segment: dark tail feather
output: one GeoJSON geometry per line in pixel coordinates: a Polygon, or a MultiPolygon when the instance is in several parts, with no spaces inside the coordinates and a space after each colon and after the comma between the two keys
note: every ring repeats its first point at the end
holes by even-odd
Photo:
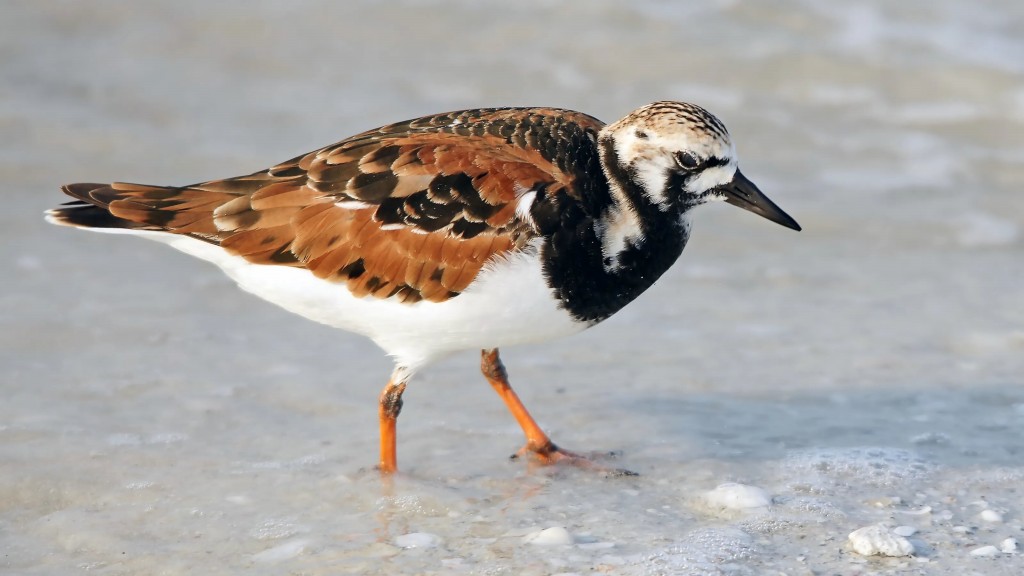
{"type": "Polygon", "coordinates": [[[54,224],[66,226],[91,228],[152,229],[150,227],[113,216],[105,209],[88,203],[75,201],[66,203],[57,208],[46,211],[46,220],[54,224]]]}
{"type": "Polygon", "coordinates": [[[62,186],[61,188],[64,193],[80,201],[106,208],[110,201],[95,193],[111,189],[110,184],[88,183],[74,183],[62,186]]]}
{"type": "Polygon", "coordinates": [[[62,186],[62,191],[69,196],[73,197],[77,201],[68,202],[57,208],[51,209],[46,212],[46,220],[53,224],[76,227],[93,228],[154,230],[159,229],[142,223],[119,218],[111,214],[108,210],[110,202],[117,199],[116,193],[110,185],[93,183],[75,183],[62,186]]]}

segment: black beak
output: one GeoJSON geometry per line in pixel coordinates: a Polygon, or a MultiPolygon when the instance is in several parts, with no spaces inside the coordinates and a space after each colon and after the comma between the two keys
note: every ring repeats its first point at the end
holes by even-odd
{"type": "Polygon", "coordinates": [[[720,192],[724,194],[726,202],[754,213],[783,226],[798,231],[802,230],[799,224],[774,203],[737,169],[731,182],[718,188],[720,192]]]}

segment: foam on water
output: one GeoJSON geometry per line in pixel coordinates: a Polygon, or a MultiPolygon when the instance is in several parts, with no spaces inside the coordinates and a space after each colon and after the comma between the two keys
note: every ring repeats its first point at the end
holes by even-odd
{"type": "Polygon", "coordinates": [[[879,487],[899,486],[907,482],[925,479],[938,469],[938,465],[909,450],[880,447],[858,447],[835,449],[813,449],[794,451],[781,463],[780,474],[793,484],[806,484],[815,489],[859,489],[864,486],[879,487]]]}
{"type": "Polygon", "coordinates": [[[643,574],[661,575],[685,574],[699,576],[737,576],[758,573],[745,563],[756,555],[757,549],[751,536],[742,530],[727,528],[703,528],[688,533],[679,541],[655,553],[638,563],[643,569],[643,574]]]}

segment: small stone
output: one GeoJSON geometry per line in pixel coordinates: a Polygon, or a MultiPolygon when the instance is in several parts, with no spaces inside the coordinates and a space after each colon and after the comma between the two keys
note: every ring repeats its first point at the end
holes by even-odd
{"type": "Polygon", "coordinates": [[[899,526],[892,529],[892,533],[904,537],[908,537],[912,536],[917,533],[917,529],[911,526],[903,525],[904,526],[899,526]]]}
{"type": "Polygon", "coordinates": [[[290,559],[303,553],[309,544],[309,540],[299,539],[286,542],[253,555],[253,560],[262,563],[275,563],[290,559]]]}
{"type": "Polygon", "coordinates": [[[763,489],[753,486],[736,483],[725,483],[706,493],[704,499],[709,505],[715,508],[734,510],[746,510],[771,506],[771,498],[763,489]]]}
{"type": "Polygon", "coordinates": [[[962,525],[953,526],[952,530],[957,533],[962,534],[969,534],[973,531],[971,527],[962,525]]]}
{"type": "Polygon", "coordinates": [[[405,549],[420,548],[424,549],[429,548],[434,548],[440,546],[443,541],[440,536],[429,533],[415,532],[396,536],[394,544],[399,547],[405,549]]]}
{"type": "Polygon", "coordinates": [[[848,535],[849,540],[855,552],[861,555],[868,556],[876,555],[896,557],[907,556],[914,554],[914,548],[911,542],[904,537],[893,533],[884,525],[877,524],[858,529],[848,535]]]}
{"type": "Polygon", "coordinates": [[[1014,538],[1010,537],[1003,540],[1000,544],[1000,551],[1009,554],[1016,553],[1018,549],[1018,541],[1014,538]]]}
{"type": "Polygon", "coordinates": [[[549,546],[570,545],[575,542],[572,536],[564,527],[551,527],[542,530],[530,533],[523,537],[523,542],[530,544],[544,546],[549,546]]]}
{"type": "Polygon", "coordinates": [[[1000,554],[1000,550],[994,546],[990,545],[986,545],[975,549],[970,552],[970,555],[974,556],[983,557],[988,557],[995,556],[1000,554]]]}
{"type": "Polygon", "coordinates": [[[983,521],[991,523],[1001,523],[1003,520],[1003,516],[999,512],[989,509],[985,509],[979,514],[979,518],[983,521]]]}

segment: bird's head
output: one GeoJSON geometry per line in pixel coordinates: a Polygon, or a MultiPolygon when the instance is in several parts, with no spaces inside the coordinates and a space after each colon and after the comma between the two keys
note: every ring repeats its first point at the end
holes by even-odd
{"type": "Polygon", "coordinates": [[[796,221],[778,207],[739,171],[735,149],[728,132],[720,120],[704,109],[692,104],[662,100],[645,106],[601,130],[599,137],[602,157],[610,178],[623,186],[631,184],[643,194],[646,201],[662,210],[677,208],[683,211],[706,202],[722,200],[792,229],[801,230],[796,221]]]}

